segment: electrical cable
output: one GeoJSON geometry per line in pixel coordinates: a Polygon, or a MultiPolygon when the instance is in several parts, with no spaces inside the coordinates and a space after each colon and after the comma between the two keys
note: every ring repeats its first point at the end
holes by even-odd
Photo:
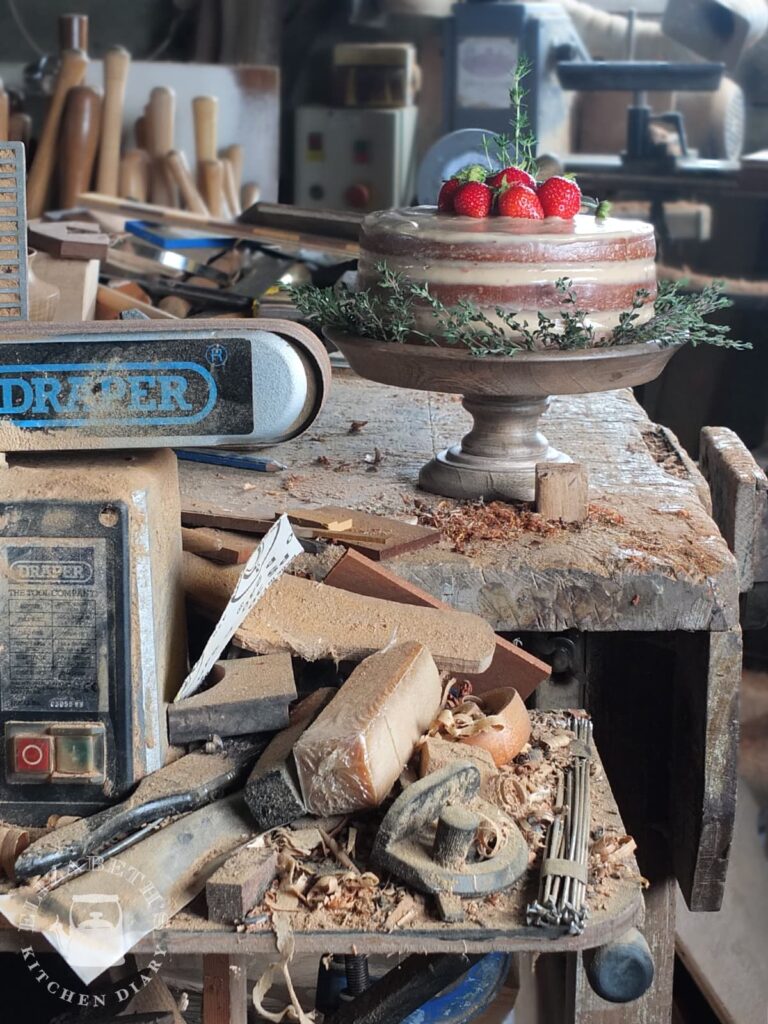
{"type": "Polygon", "coordinates": [[[37,56],[45,56],[45,50],[41,48],[26,27],[16,6],[15,0],[6,0],[6,5],[16,26],[27,45],[35,52],[37,56]]]}

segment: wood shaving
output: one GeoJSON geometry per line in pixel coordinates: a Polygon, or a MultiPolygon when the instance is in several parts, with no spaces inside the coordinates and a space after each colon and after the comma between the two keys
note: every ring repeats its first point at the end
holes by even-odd
{"type": "Polygon", "coordinates": [[[422,499],[416,499],[413,503],[419,524],[438,529],[451,544],[454,551],[461,553],[471,549],[473,543],[482,541],[507,542],[527,533],[544,537],[557,534],[578,532],[590,524],[606,526],[622,526],[625,521],[621,514],[605,506],[593,503],[588,506],[587,517],[585,523],[566,523],[547,520],[535,511],[531,503],[508,504],[498,501],[487,503],[483,501],[463,502],[444,500],[432,507],[422,499]]]}
{"type": "Polygon", "coordinates": [[[367,424],[368,424],[369,420],[351,420],[348,432],[350,434],[355,434],[360,433],[367,424]]]}

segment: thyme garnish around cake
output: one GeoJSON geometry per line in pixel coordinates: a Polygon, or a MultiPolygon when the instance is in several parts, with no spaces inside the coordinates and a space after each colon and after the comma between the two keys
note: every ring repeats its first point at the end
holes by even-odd
{"type": "Polygon", "coordinates": [[[717,281],[696,294],[684,291],[685,281],[661,283],[653,304],[654,316],[642,321],[640,313],[651,299],[648,290],[638,289],[630,309],[620,313],[618,325],[609,333],[598,335],[586,309],[580,309],[572,282],[566,277],[555,282],[560,302],[556,318],[538,312],[535,323],[520,319],[519,313],[496,306],[493,319],[467,299],[449,307],[429,291],[429,287],[392,271],[384,261],[375,266],[380,277],[376,290],[353,291],[344,285],[323,289],[308,285],[290,289],[291,296],[300,313],[314,326],[335,328],[376,341],[449,345],[465,349],[475,356],[510,356],[522,351],[545,350],[567,350],[630,345],[655,342],[664,347],[686,343],[693,345],[708,344],[724,348],[747,349],[752,345],[732,339],[729,326],[711,323],[706,317],[732,305],[717,281]],[[434,321],[430,333],[419,328],[418,321],[427,311],[434,321]]]}

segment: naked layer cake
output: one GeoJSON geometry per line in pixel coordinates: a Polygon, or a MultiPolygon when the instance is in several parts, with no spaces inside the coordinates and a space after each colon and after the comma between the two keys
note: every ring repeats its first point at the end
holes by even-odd
{"type": "MultiPolygon", "coordinates": [[[[655,246],[653,226],[644,222],[582,215],[566,219],[551,217],[539,220],[505,217],[477,218],[440,213],[433,206],[384,210],[367,215],[360,236],[359,283],[361,288],[375,287],[381,276],[376,266],[381,263],[412,280],[429,286],[430,292],[448,306],[455,306],[460,299],[467,299],[492,318],[497,306],[517,314],[534,326],[539,312],[556,319],[563,302],[555,283],[564,278],[572,282],[577,308],[587,310],[598,335],[616,326],[621,312],[630,309],[638,289],[647,289],[652,300],[656,293],[655,246]]],[[[418,327],[428,332],[434,321],[426,309],[418,327]]],[[[640,311],[640,321],[654,316],[651,300],[640,311]]]]}

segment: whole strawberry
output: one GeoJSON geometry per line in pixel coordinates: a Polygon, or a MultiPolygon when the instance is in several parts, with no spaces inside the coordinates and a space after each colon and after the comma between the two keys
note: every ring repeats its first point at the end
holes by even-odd
{"type": "Polygon", "coordinates": [[[565,219],[571,219],[580,211],[582,198],[581,191],[575,181],[563,177],[553,176],[548,179],[538,187],[538,197],[546,217],[557,217],[565,219]]]}
{"type": "Polygon", "coordinates": [[[534,190],[523,184],[514,184],[508,187],[502,187],[497,199],[497,212],[500,216],[539,220],[544,219],[544,213],[538,197],[534,190]]]}
{"type": "Polygon", "coordinates": [[[462,186],[462,182],[455,178],[451,178],[443,182],[439,194],[437,204],[438,211],[443,212],[454,212],[454,196],[458,189],[462,186]]]}
{"type": "Polygon", "coordinates": [[[476,218],[483,218],[488,216],[492,205],[493,192],[486,184],[478,182],[469,182],[464,184],[455,192],[453,205],[455,214],[476,218]]]}
{"type": "Polygon", "coordinates": [[[499,171],[487,178],[487,184],[494,188],[500,188],[505,184],[509,185],[517,183],[525,185],[532,189],[536,190],[536,180],[526,171],[518,167],[510,166],[499,171]]]}

